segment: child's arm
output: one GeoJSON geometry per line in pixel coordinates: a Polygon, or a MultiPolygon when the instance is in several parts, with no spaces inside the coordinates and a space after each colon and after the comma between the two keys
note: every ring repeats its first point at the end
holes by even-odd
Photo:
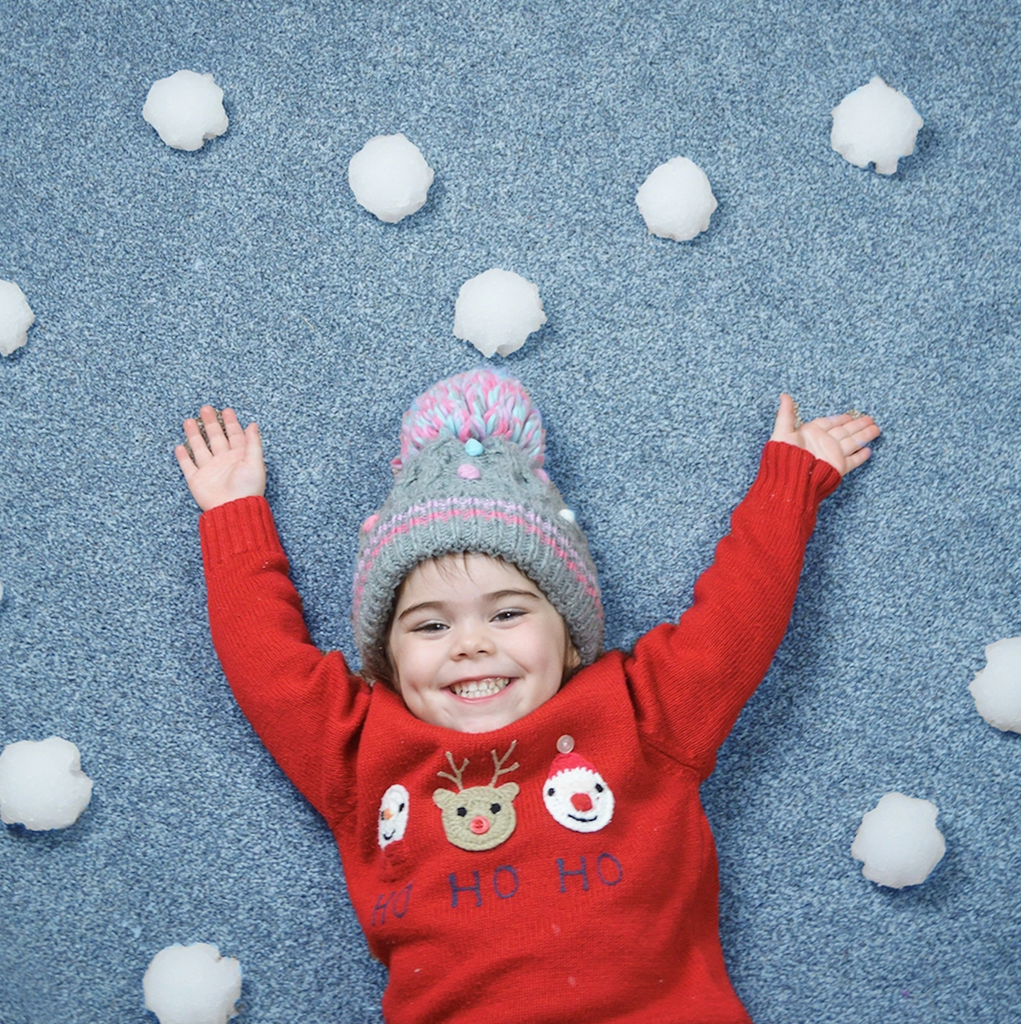
{"type": "Polygon", "coordinates": [[[259,428],[254,421],[243,430],[233,409],[224,409],[222,413],[226,434],[218,423],[215,410],[207,404],[199,412],[210,443],[204,441],[197,420],[189,418],[184,421],[183,428],[194,458],[183,444],[175,447],[175,454],[190,491],[201,509],[205,511],[239,498],[261,496],[265,493],[266,471],[259,428]]]}
{"type": "Polygon", "coordinates": [[[354,795],[353,760],[347,757],[367,706],[369,688],[351,676],[339,652],[322,653],[314,645],[304,623],[300,598],[289,577],[289,567],[264,495],[266,475],[259,432],[254,422],[243,431],[233,411],[224,409],[222,429],[211,406],[200,410],[208,445],[193,418],[183,424],[195,460],[181,444],[174,450],[190,491],[204,512],[199,523],[207,588],[210,629],[219,659],[239,705],[272,755],[292,781],[333,826],[354,795]]]}
{"type": "Polygon", "coordinates": [[[656,743],[705,777],[713,769],[716,751],[732,726],[742,706],[763,678],[786,631],[800,576],[805,547],[814,527],[818,505],[839,483],[840,477],[869,457],[865,444],[880,434],[871,418],[846,414],[795,426],[793,401],[784,394],[771,440],[765,447],[756,480],[731,517],[731,530],[718,544],[713,564],[696,582],[693,603],[676,624],[661,624],[640,639],[626,668],[645,728],[656,743]]]}

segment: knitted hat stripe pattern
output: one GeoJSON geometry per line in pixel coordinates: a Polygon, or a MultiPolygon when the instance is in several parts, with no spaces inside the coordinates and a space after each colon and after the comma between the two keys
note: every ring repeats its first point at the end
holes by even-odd
{"type": "Polygon", "coordinates": [[[482,503],[476,507],[462,499],[452,499],[446,502],[430,502],[431,511],[421,505],[412,509],[404,516],[395,518],[373,529],[370,535],[371,548],[367,549],[360,560],[356,572],[354,596],[355,615],[360,603],[366,580],[376,559],[382,550],[399,536],[417,527],[425,526],[432,522],[446,522],[453,518],[481,517],[490,520],[499,520],[534,535],[562,561],[601,610],[601,594],[594,576],[586,570],[580,554],[572,549],[568,541],[551,529],[551,525],[539,519],[522,506],[492,501],[482,503]]]}
{"type": "Polygon", "coordinates": [[[520,525],[540,535],[572,569],[579,574],[578,579],[595,600],[600,600],[600,592],[594,571],[583,553],[573,547],[570,539],[553,523],[539,517],[525,506],[495,499],[484,501],[468,498],[451,498],[444,500],[432,500],[411,507],[401,514],[382,522],[377,520],[370,529],[356,568],[356,588],[360,594],[358,582],[364,580],[369,567],[383,546],[391,541],[391,535],[426,523],[441,516],[462,514],[452,510],[459,509],[506,513],[501,517],[510,523],[512,516],[520,516],[523,521],[520,525]]]}
{"type": "Polygon", "coordinates": [[[353,584],[353,630],[363,663],[369,674],[386,672],[387,635],[395,597],[404,580],[419,563],[451,554],[483,554],[505,560],[534,582],[563,619],[582,665],[592,663],[603,651],[603,611],[596,570],[584,535],[543,468],[545,437],[541,417],[521,383],[487,368],[473,371],[440,382],[416,399],[402,419],[400,455],[392,461],[395,483],[383,506],[363,523],[353,584]]]}

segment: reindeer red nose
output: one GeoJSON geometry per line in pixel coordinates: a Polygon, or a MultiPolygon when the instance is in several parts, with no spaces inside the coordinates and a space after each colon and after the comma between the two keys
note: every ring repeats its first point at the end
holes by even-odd
{"type": "Polygon", "coordinates": [[[472,833],[476,835],[482,835],[489,831],[490,825],[489,821],[484,816],[476,816],[471,821],[469,827],[472,833]]]}
{"type": "Polygon", "coordinates": [[[592,810],[593,804],[590,796],[586,793],[574,793],[570,799],[571,803],[576,810],[583,813],[592,810]]]}

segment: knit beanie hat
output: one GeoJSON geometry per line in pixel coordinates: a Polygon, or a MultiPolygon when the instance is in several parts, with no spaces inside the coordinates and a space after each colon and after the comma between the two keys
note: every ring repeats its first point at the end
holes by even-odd
{"type": "Polygon", "coordinates": [[[518,380],[484,367],[441,381],[417,398],[403,417],[400,455],[392,461],[395,485],[381,508],[361,525],[353,591],[353,628],[364,671],[373,677],[384,663],[388,629],[397,590],[416,565],[425,560],[458,553],[482,553],[505,559],[532,580],[563,618],[582,665],[591,664],[603,651],[603,611],[596,573],[583,532],[543,468],[545,435],[539,412],[518,380]]]}

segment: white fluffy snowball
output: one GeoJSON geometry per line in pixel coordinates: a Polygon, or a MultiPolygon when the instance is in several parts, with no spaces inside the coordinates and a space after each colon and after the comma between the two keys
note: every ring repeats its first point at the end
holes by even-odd
{"type": "Polygon", "coordinates": [[[710,218],[718,205],[705,172],[689,159],[678,156],[657,167],[646,179],[637,191],[636,202],[650,233],[679,241],[689,240],[709,228],[710,218]]]}
{"type": "Polygon", "coordinates": [[[969,687],[979,713],[989,724],[1002,731],[1012,731],[1021,733],[1021,636],[1000,640],[985,647],[987,666],[977,673],[969,687]]]}
{"type": "Polygon", "coordinates": [[[425,204],[434,175],[419,148],[402,134],[373,136],[350,160],[348,172],[349,184],[359,204],[384,222],[395,223],[418,210],[425,204]]]}
{"type": "Polygon", "coordinates": [[[0,352],[5,356],[11,355],[15,350],[26,344],[28,328],[34,323],[35,317],[21,288],[13,282],[0,280],[0,352]]]}
{"type": "Polygon", "coordinates": [[[212,74],[201,74],[188,70],[181,70],[170,76],[156,81],[150,88],[142,111],[144,119],[155,128],[163,142],[172,148],[192,151],[200,149],[206,140],[223,134],[228,128],[228,119],[222,104],[223,90],[216,85],[212,74]]]}
{"type": "Polygon", "coordinates": [[[852,857],[864,862],[862,872],[867,879],[883,886],[898,888],[922,883],[945,854],[945,840],[935,824],[938,808],[931,801],[908,797],[896,791],[882,797],[875,809],[865,813],[851,848],[852,857]]]}
{"type": "Polygon", "coordinates": [[[70,741],[54,736],[41,741],[24,740],[8,744],[0,755],[0,819],[7,824],[19,823],[32,830],[45,830],[68,827],[76,821],[90,801],[93,783],[80,769],[80,750],[70,741]]]}
{"type": "Polygon", "coordinates": [[[831,147],[853,165],[863,168],[874,161],[876,172],[883,174],[896,173],[899,157],[913,154],[918,130],[923,126],[923,121],[905,95],[886,84],[881,77],[875,76],[867,84],[850,93],[832,112],[833,122],[831,137],[831,147]]]}
{"type": "Polygon", "coordinates": [[[239,960],[220,956],[217,946],[205,943],[197,943],[188,946],[174,945],[162,949],[151,961],[143,979],[144,1005],[156,1015],[161,1024],[224,1024],[238,1014],[233,1005],[240,996],[242,980],[239,960]]]}
{"type": "Polygon", "coordinates": [[[512,272],[494,268],[466,281],[461,287],[456,301],[453,331],[456,337],[470,342],[487,358],[496,353],[505,356],[519,349],[530,334],[545,324],[547,319],[543,309],[537,285],[512,272]]]}

